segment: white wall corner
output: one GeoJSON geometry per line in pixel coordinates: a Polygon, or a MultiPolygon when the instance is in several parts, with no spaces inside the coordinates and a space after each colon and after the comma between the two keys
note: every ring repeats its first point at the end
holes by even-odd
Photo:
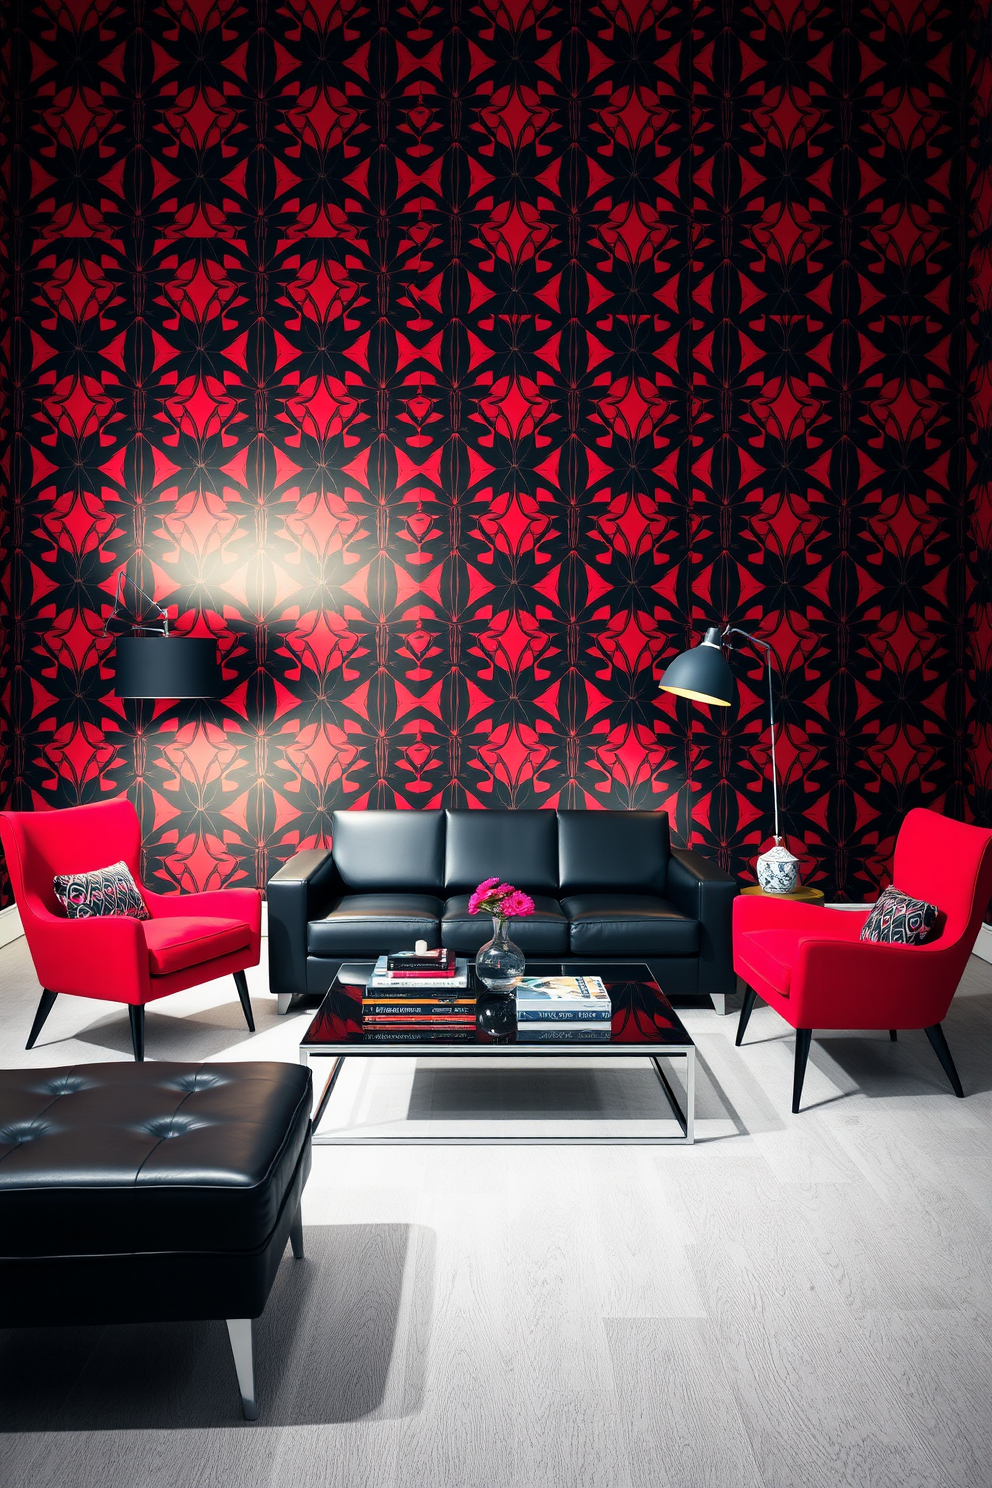
{"type": "Polygon", "coordinates": [[[18,911],[16,905],[12,905],[0,910],[0,947],[5,946],[23,935],[23,931],[18,911]]]}

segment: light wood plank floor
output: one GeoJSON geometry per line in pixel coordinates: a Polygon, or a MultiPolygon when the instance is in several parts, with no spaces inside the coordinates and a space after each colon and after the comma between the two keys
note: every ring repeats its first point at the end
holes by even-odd
{"type": "MultiPolygon", "coordinates": [[[[792,1032],[767,1008],[755,1011],[744,1050],[733,1048],[736,1021],[699,1008],[684,1013],[701,1054],[698,1142],[694,1148],[574,1147],[318,1148],[305,1200],[307,1261],[285,1259],[258,1334],[261,1421],[242,1423],[223,1324],[0,1332],[0,1482],[7,1488],[515,1488],[985,1488],[992,1484],[992,1279],[989,1238],[992,1213],[992,967],[973,958],[945,1026],[968,1097],[955,1101],[923,1035],[830,1035],[814,1042],[802,1115],[790,1116],[792,1032]]],[[[478,1069],[355,1061],[347,1066],[329,1118],[393,1126],[406,1112],[419,1123],[540,1122],[623,1121],[662,1113],[661,1092],[646,1069],[478,1069]]],[[[150,1058],[293,1059],[306,1015],[277,1019],[260,969],[252,978],[258,1034],[246,1034],[232,986],[215,985],[168,1000],[147,1015],[150,1058]]],[[[23,939],[0,951],[0,1063],[11,1068],[130,1057],[124,1012],[73,999],[54,1010],[38,1050],[22,1048],[38,993],[23,939]]]]}

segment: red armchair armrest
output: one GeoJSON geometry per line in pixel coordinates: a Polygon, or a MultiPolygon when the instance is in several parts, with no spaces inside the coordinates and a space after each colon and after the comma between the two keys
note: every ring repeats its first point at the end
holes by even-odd
{"type": "Polygon", "coordinates": [[[819,938],[812,934],[801,938],[790,990],[789,1021],[801,1028],[901,1028],[924,1027],[942,1022],[964,967],[954,948],[941,949],[938,945],[913,947],[848,940],[819,938]]]}
{"type": "Polygon", "coordinates": [[[260,936],[262,895],[260,890],[249,888],[233,888],[194,893],[159,894],[142,887],[142,894],[153,918],[200,917],[235,919],[243,921],[260,936]]]}
{"type": "Polygon", "coordinates": [[[55,916],[42,907],[33,907],[30,915],[23,915],[24,927],[40,983],[51,992],[85,996],[111,1001],[141,1004],[149,1000],[150,990],[148,953],[141,922],[127,917],[111,917],[71,920],[55,916]]]}

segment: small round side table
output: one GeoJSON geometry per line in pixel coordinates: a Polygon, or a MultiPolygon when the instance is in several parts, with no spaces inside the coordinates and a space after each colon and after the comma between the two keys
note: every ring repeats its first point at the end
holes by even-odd
{"type": "Polygon", "coordinates": [[[822,890],[811,887],[803,887],[790,893],[767,893],[758,884],[743,888],[740,892],[745,895],[767,897],[771,899],[796,901],[822,906],[825,902],[825,896],[822,890]]]}

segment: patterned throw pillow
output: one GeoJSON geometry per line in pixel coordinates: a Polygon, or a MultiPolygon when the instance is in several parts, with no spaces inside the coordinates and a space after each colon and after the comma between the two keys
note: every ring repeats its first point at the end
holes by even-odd
{"type": "Polygon", "coordinates": [[[68,918],[79,919],[116,916],[122,916],[143,920],[152,918],[125,862],[120,861],[106,868],[80,873],[56,875],[53,881],[56,895],[64,907],[68,918]]]}
{"type": "Polygon", "coordinates": [[[861,931],[860,940],[911,946],[922,944],[929,939],[938,919],[939,911],[935,905],[912,898],[891,885],[882,892],[872,909],[861,931]]]}

